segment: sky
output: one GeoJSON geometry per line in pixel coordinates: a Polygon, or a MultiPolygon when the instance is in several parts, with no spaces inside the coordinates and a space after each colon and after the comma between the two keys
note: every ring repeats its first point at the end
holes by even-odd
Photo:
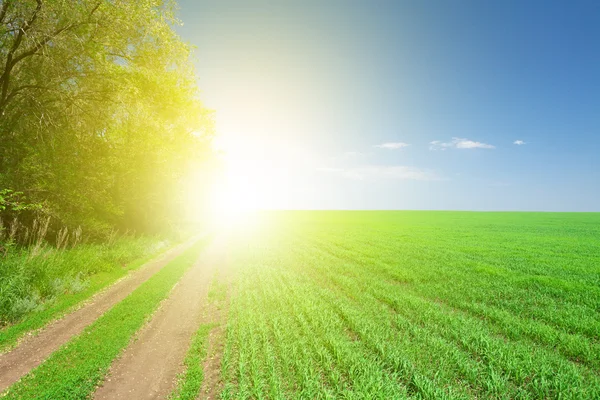
{"type": "Polygon", "coordinates": [[[179,0],[180,36],[196,48],[194,57],[203,103],[216,110],[217,145],[229,159],[229,201],[244,201],[257,208],[311,209],[402,209],[600,211],[600,1],[492,1],[308,0],[304,1],[228,0],[179,0]]]}

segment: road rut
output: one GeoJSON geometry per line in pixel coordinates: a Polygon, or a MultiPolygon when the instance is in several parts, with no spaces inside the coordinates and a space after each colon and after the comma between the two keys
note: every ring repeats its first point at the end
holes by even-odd
{"type": "Polygon", "coordinates": [[[217,237],[206,249],[199,260],[182,278],[148,324],[141,331],[132,343],[112,365],[104,383],[97,390],[94,399],[165,399],[175,387],[178,373],[182,371],[182,362],[189,347],[193,335],[202,319],[203,311],[207,303],[207,296],[210,283],[215,273],[223,267],[225,256],[225,239],[217,237]]]}
{"type": "Polygon", "coordinates": [[[79,334],[88,326],[114,305],[122,300],[143,283],[200,238],[196,237],[184,243],[179,245],[134,271],[108,288],[95,295],[80,308],[58,320],[52,322],[40,330],[37,335],[25,336],[15,348],[5,353],[0,355],[0,393],[16,382],[31,370],[39,365],[54,352],[73,337],[79,334]]]}

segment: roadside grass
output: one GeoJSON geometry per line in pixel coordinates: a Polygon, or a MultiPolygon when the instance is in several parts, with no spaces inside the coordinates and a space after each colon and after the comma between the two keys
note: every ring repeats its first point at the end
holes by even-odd
{"type": "Polygon", "coordinates": [[[184,360],[185,371],[178,377],[177,387],[169,398],[173,400],[192,400],[197,398],[204,378],[203,365],[203,361],[207,354],[207,348],[208,336],[210,332],[216,325],[214,322],[209,324],[202,324],[193,336],[190,347],[184,360]]]}
{"type": "Polygon", "coordinates": [[[128,344],[133,336],[151,316],[158,306],[189,267],[197,260],[210,238],[204,238],[176,258],[139,287],[126,298],[108,311],[79,335],[53,354],[43,363],[24,377],[4,393],[5,399],[88,399],[104,378],[113,360],[128,344]]]}
{"type": "Polygon", "coordinates": [[[217,274],[213,279],[209,288],[208,295],[207,295],[209,303],[214,303],[218,307],[222,306],[226,299],[228,294],[227,289],[227,284],[220,281],[217,274]]]}
{"type": "Polygon", "coordinates": [[[248,398],[385,398],[468,399],[472,398],[567,399],[600,398],[600,284],[600,214],[415,212],[281,212],[271,217],[280,221],[259,234],[239,234],[230,244],[234,278],[220,375],[224,383],[221,399],[248,398]]]}
{"type": "Polygon", "coordinates": [[[41,328],[51,321],[60,318],[82,302],[155,257],[171,248],[172,244],[152,238],[144,237],[121,237],[111,244],[97,245],[83,244],[73,249],[63,250],[47,249],[39,255],[33,257],[25,251],[17,254],[10,254],[5,258],[0,260],[0,320],[9,324],[0,329],[0,352],[4,352],[14,346],[23,334],[41,328]]]}
{"type": "MultiPolygon", "coordinates": [[[[212,321],[210,322],[201,324],[193,337],[184,362],[184,372],[179,375],[177,385],[169,397],[170,400],[190,400],[198,398],[204,379],[203,363],[207,356],[208,346],[208,337],[211,331],[223,321],[212,321]]],[[[215,307],[218,309],[223,309],[227,296],[227,285],[219,281],[217,274],[212,281],[207,295],[208,299],[207,307],[215,307]]]]}

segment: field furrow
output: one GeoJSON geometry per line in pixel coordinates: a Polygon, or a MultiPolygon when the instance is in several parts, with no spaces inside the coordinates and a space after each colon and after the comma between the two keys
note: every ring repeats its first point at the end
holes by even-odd
{"type": "Polygon", "coordinates": [[[233,238],[232,257],[237,276],[237,295],[233,296],[223,366],[224,398],[522,398],[594,398],[600,396],[600,335],[598,266],[599,227],[575,215],[567,222],[564,215],[379,212],[277,213],[278,221],[251,235],[240,232],[233,238]]]}

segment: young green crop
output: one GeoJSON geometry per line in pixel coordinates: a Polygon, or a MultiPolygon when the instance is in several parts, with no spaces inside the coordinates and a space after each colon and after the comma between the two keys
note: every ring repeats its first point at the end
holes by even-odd
{"type": "Polygon", "coordinates": [[[195,333],[192,339],[191,344],[184,361],[185,371],[180,377],[176,388],[170,398],[172,400],[191,400],[196,399],[200,390],[204,377],[202,366],[202,362],[206,356],[207,339],[210,332],[214,327],[214,324],[202,324],[195,333]]]}
{"type": "Polygon", "coordinates": [[[260,234],[234,237],[232,261],[237,270],[229,316],[222,364],[223,398],[465,398],[600,398],[600,316],[597,311],[600,300],[600,214],[416,212],[284,212],[270,215],[277,222],[260,234]]]}
{"type": "MultiPolygon", "coordinates": [[[[415,212],[282,212],[263,215],[264,224],[231,232],[227,267],[231,285],[211,285],[209,300],[228,303],[221,367],[222,398],[347,398],[392,399],[415,398],[444,399],[496,398],[519,399],[556,398],[567,399],[600,398],[600,316],[597,309],[600,302],[600,214],[415,212]]],[[[7,398],[84,398],[90,395],[114,358],[183,273],[202,246],[170,264],[11,389],[7,398]]],[[[206,353],[207,325],[202,325],[194,338],[185,361],[186,369],[173,396],[194,399],[203,381],[202,361],[206,353]]]]}

